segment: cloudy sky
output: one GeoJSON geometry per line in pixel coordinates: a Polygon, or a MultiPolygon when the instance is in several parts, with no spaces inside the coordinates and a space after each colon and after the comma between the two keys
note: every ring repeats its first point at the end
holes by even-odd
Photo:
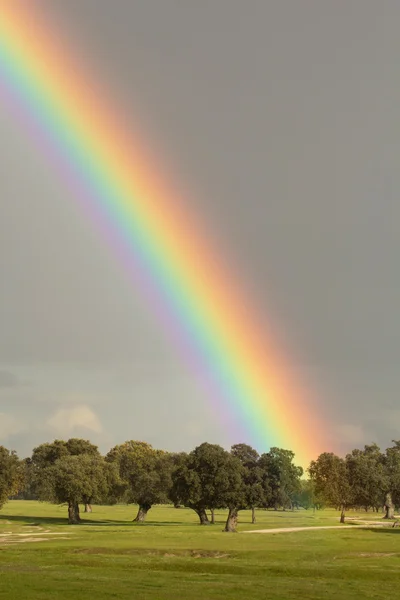
{"type": "MultiPolygon", "coordinates": [[[[239,281],[266,311],[268,319],[275,324],[293,363],[317,393],[320,411],[329,421],[326,443],[341,452],[374,440],[384,447],[400,435],[400,281],[398,259],[400,252],[400,219],[399,120],[400,92],[398,27],[400,12],[398,0],[201,0],[36,0],[37,9],[51,15],[55,25],[113,98],[127,122],[138,123],[166,169],[190,199],[190,207],[205,220],[239,281]]],[[[143,439],[166,449],[186,450],[205,440],[228,445],[237,441],[213,415],[193,374],[189,372],[105,243],[78,210],[32,142],[0,102],[0,443],[27,455],[35,444],[55,437],[88,436],[104,450],[126,439],[143,439]]]]}

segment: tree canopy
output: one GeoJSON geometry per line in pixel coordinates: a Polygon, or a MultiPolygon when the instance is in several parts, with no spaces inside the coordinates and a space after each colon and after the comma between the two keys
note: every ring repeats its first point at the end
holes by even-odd
{"type": "Polygon", "coordinates": [[[228,507],[232,513],[246,502],[245,495],[245,489],[243,481],[243,466],[238,457],[226,451],[220,446],[215,444],[203,443],[192,451],[173,473],[173,484],[171,492],[172,499],[190,508],[196,512],[202,525],[210,524],[206,510],[228,507]]]}
{"type": "Polygon", "coordinates": [[[65,442],[61,440],[43,444],[34,449],[29,468],[30,482],[39,499],[56,503],[66,503],[68,507],[68,519],[71,524],[76,524],[80,522],[79,504],[90,504],[95,501],[101,501],[108,493],[111,476],[110,468],[106,468],[106,463],[96,447],[88,441],[79,439],[71,439],[65,442]]]}
{"type": "Polygon", "coordinates": [[[235,531],[239,512],[251,508],[254,523],[256,509],[289,509],[328,506],[339,508],[342,522],[349,508],[385,510],[385,518],[393,519],[395,507],[400,505],[400,441],[395,440],[383,453],[376,444],[365,445],[363,449],[354,449],[343,458],[327,451],[311,462],[306,480],[302,468],[295,464],[295,454],[289,450],[275,447],[260,455],[254,448],[244,443],[234,444],[229,451],[216,444],[203,443],[190,452],[173,453],[154,448],[146,442],[131,440],[113,447],[104,458],[96,445],[85,439],[73,438],[67,440],[57,440],[37,446],[30,457],[20,461],[15,453],[0,446],[0,508],[11,495],[67,505],[69,523],[80,523],[80,504],[90,511],[93,502],[113,504],[120,501],[139,505],[135,521],[142,522],[153,505],[173,502],[176,507],[183,505],[193,509],[203,525],[213,523],[215,510],[228,508],[228,516],[225,526],[225,531],[235,531]]]}
{"type": "Polygon", "coordinates": [[[154,449],[150,444],[144,442],[130,440],[111,449],[106,457],[107,462],[117,465],[122,485],[120,495],[127,503],[139,504],[138,513],[134,520],[138,522],[143,522],[148,512],[154,504],[167,503],[170,489],[172,484],[171,475],[173,467],[173,457],[164,451],[154,449]]]}

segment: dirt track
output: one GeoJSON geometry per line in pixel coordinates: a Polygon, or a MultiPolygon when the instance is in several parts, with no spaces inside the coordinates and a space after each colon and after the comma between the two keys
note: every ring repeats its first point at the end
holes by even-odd
{"type": "Polygon", "coordinates": [[[365,522],[358,525],[343,525],[321,526],[292,527],[288,528],[278,528],[270,529],[254,530],[243,532],[244,533],[282,533],[286,532],[309,531],[315,530],[334,529],[341,530],[345,529],[354,528],[363,528],[380,527],[383,525],[388,525],[385,523],[375,522],[371,522],[367,523],[365,522]]]}

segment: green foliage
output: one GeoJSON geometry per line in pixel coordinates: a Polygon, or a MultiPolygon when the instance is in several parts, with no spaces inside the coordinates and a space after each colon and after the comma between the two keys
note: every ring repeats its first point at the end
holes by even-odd
{"type": "Polygon", "coordinates": [[[23,483],[23,470],[15,452],[9,450],[2,446],[0,446],[0,509],[2,507],[10,496],[17,494],[23,483]]]}
{"type": "Polygon", "coordinates": [[[143,517],[153,504],[160,504],[168,502],[168,496],[172,483],[171,476],[175,458],[167,453],[153,448],[150,444],[138,441],[128,441],[123,444],[112,448],[106,456],[106,461],[117,466],[120,478],[118,494],[128,503],[137,503],[142,510],[141,514],[143,517]]]}
{"type": "Polygon", "coordinates": [[[315,491],[319,494],[332,506],[346,508],[351,507],[354,503],[355,493],[351,486],[349,466],[345,460],[332,453],[324,453],[319,456],[317,460],[312,462],[309,469],[310,475],[315,484],[315,491]]]}
{"type": "Polygon", "coordinates": [[[387,449],[383,460],[387,476],[386,491],[392,493],[393,500],[397,506],[400,506],[400,441],[393,440],[393,446],[387,449]]]}
{"type": "Polygon", "coordinates": [[[400,505],[400,441],[394,441],[393,446],[382,453],[376,444],[366,445],[363,450],[355,449],[343,459],[331,453],[323,453],[310,465],[308,481],[302,480],[303,470],[295,464],[295,454],[289,450],[274,447],[260,457],[256,450],[247,444],[235,444],[229,453],[219,445],[204,443],[189,453],[170,453],[155,449],[148,443],[130,440],[111,449],[103,460],[96,446],[87,440],[73,438],[67,441],[59,440],[42,444],[33,450],[32,457],[19,463],[15,455],[3,449],[3,463],[5,452],[12,464],[19,464],[13,486],[5,483],[6,469],[1,473],[3,498],[18,491],[20,498],[36,498],[53,502],[67,502],[74,513],[70,519],[79,521],[79,503],[90,504],[94,501],[113,504],[119,501],[139,504],[138,520],[143,520],[148,510],[155,504],[163,504],[171,500],[178,506],[182,504],[195,510],[203,524],[208,522],[207,510],[230,508],[232,519],[237,519],[237,512],[249,508],[254,509],[258,507],[271,508],[319,507],[323,504],[344,508],[357,507],[380,509],[385,504],[387,518],[392,518],[395,504],[400,505]]]}
{"type": "Polygon", "coordinates": [[[315,489],[315,482],[311,479],[306,480],[300,480],[300,488],[298,492],[295,496],[295,503],[297,507],[301,507],[307,510],[311,508],[317,508],[321,507],[322,503],[322,499],[318,498],[315,489]]]}
{"type": "Polygon", "coordinates": [[[69,507],[69,519],[71,523],[80,522],[78,503],[89,504],[95,501],[99,502],[107,497],[113,477],[113,470],[105,461],[96,447],[88,441],[73,438],[67,441],[57,440],[52,443],[43,444],[34,449],[33,454],[28,466],[30,486],[39,499],[56,503],[67,503],[69,507]]]}
{"type": "Polygon", "coordinates": [[[390,480],[385,464],[385,460],[377,444],[365,446],[364,450],[360,450],[356,449],[346,456],[346,461],[350,486],[352,491],[354,505],[363,507],[367,509],[372,506],[376,508],[381,506],[384,498],[390,487],[390,480]]]}
{"type": "Polygon", "coordinates": [[[268,453],[263,454],[260,458],[258,465],[263,470],[263,486],[266,506],[275,508],[279,507],[288,508],[292,507],[296,497],[302,487],[300,483],[303,473],[303,469],[295,465],[293,462],[295,456],[293,452],[288,450],[273,447],[268,453]]]}
{"type": "Polygon", "coordinates": [[[206,509],[213,509],[225,507],[242,507],[246,505],[246,495],[243,480],[244,469],[240,459],[226,451],[219,445],[203,443],[192,451],[174,472],[172,477],[173,483],[171,494],[172,500],[195,510],[203,523],[206,509]]]}
{"type": "Polygon", "coordinates": [[[239,459],[243,465],[248,466],[252,466],[256,465],[260,457],[258,453],[255,449],[248,445],[243,443],[239,443],[241,444],[236,444],[231,447],[231,454],[239,459]]]}
{"type": "Polygon", "coordinates": [[[80,455],[69,455],[56,460],[55,463],[44,470],[46,485],[43,489],[45,499],[58,504],[65,503],[86,503],[89,499],[93,502],[101,502],[108,490],[108,482],[106,474],[105,463],[103,458],[99,456],[87,454],[80,455]]]}
{"type": "Polygon", "coordinates": [[[239,459],[243,467],[242,478],[244,489],[244,504],[239,508],[252,508],[264,506],[266,501],[265,490],[263,484],[264,473],[259,463],[260,457],[257,451],[250,446],[242,443],[232,446],[231,451],[232,455],[239,459]]]}

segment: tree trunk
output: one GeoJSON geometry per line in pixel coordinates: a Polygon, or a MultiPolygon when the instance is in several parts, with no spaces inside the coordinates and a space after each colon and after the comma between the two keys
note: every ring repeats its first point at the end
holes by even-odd
{"type": "Polygon", "coordinates": [[[134,522],[144,522],[146,518],[148,512],[151,508],[151,504],[140,504],[139,507],[137,515],[133,521],[134,522]]]}
{"type": "Polygon", "coordinates": [[[340,523],[345,523],[345,506],[342,506],[340,519],[340,523]]]}
{"type": "Polygon", "coordinates": [[[256,522],[255,508],[253,506],[252,508],[252,524],[255,524],[256,522]]]}
{"type": "Polygon", "coordinates": [[[192,507],[191,507],[196,513],[198,516],[200,521],[200,525],[209,525],[210,523],[206,512],[204,508],[200,508],[200,509],[192,507]]]}
{"type": "Polygon", "coordinates": [[[394,519],[394,508],[395,508],[392,500],[392,496],[390,492],[386,494],[384,509],[385,507],[385,514],[384,519],[394,519]]]}
{"type": "Polygon", "coordinates": [[[75,502],[71,501],[69,501],[68,506],[68,523],[72,525],[79,524],[81,520],[80,517],[79,508],[79,504],[75,502]]]}
{"type": "Polygon", "coordinates": [[[210,510],[211,514],[211,524],[215,524],[215,510],[213,509],[210,510]]]}
{"type": "Polygon", "coordinates": [[[236,532],[237,523],[238,515],[238,509],[236,508],[230,508],[229,511],[224,531],[227,532],[236,532]]]}
{"type": "Polygon", "coordinates": [[[87,503],[86,502],[84,512],[87,513],[92,513],[92,508],[91,504],[87,503]]]}

